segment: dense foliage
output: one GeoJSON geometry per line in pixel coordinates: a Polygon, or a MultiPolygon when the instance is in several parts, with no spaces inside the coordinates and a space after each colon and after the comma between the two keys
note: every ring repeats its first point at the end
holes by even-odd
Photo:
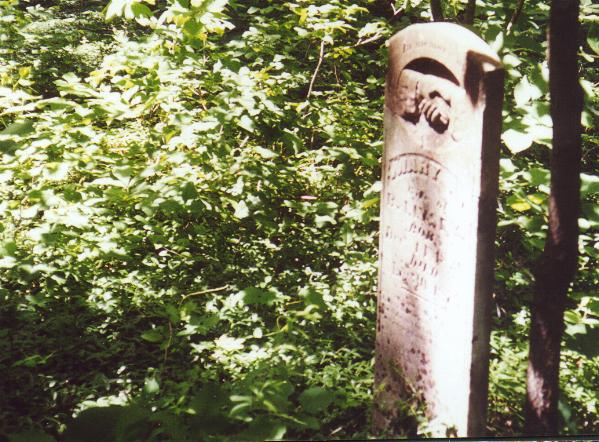
{"type": "MultiPolygon", "coordinates": [[[[341,438],[367,437],[370,431],[384,74],[387,67],[385,39],[411,23],[431,21],[428,2],[345,1],[133,0],[89,1],[66,0],[0,0],[0,440],[85,440],[341,438]]],[[[497,245],[495,307],[490,380],[489,431],[496,436],[521,433],[532,271],[544,241],[551,127],[548,104],[545,30],[549,6],[539,1],[527,2],[516,18],[517,1],[478,2],[473,29],[500,53],[507,70],[497,245]]],[[[591,291],[599,285],[597,269],[598,248],[597,101],[598,7],[582,1],[581,65],[586,99],[579,273],[572,289],[563,352],[561,409],[564,433],[597,433],[599,302],[591,291]]],[[[421,436],[433,431],[416,404],[406,404],[406,433],[415,424],[421,436]]],[[[460,22],[465,4],[455,0],[443,3],[446,19],[460,22]]]]}

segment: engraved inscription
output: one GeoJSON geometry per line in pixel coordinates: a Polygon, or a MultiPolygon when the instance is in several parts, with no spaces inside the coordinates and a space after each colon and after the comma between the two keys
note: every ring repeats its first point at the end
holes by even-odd
{"type": "MultiPolygon", "coordinates": [[[[435,410],[437,397],[434,393],[437,373],[431,358],[440,342],[435,336],[435,327],[443,328],[448,319],[448,310],[454,308],[455,301],[460,298],[459,284],[455,284],[450,275],[459,273],[461,261],[447,258],[452,248],[461,242],[468,227],[455,214],[464,208],[464,198],[457,178],[443,165],[430,155],[417,152],[406,152],[387,159],[384,168],[384,185],[382,203],[385,209],[381,221],[381,249],[380,262],[381,280],[377,316],[378,352],[393,355],[392,360],[411,384],[407,388],[404,381],[394,380],[394,394],[411,394],[415,391],[424,391],[430,412],[435,410]]],[[[394,376],[389,370],[379,365],[377,369],[380,376],[394,376]]]]}
{"type": "Polygon", "coordinates": [[[448,205],[447,197],[453,200],[452,204],[460,204],[460,198],[455,189],[454,178],[436,161],[423,154],[400,154],[387,162],[384,200],[388,213],[381,225],[383,240],[386,244],[393,244],[399,246],[390,248],[383,261],[383,268],[391,276],[398,279],[398,285],[413,293],[425,293],[435,296],[441,292],[437,279],[441,265],[448,269],[453,267],[453,263],[445,263],[446,239],[451,236],[460,237],[463,233],[460,224],[454,225],[449,224],[447,209],[448,205]]]}

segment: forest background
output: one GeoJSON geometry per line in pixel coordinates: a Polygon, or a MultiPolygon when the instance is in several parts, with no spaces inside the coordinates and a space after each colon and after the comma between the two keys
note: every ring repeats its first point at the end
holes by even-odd
{"type": "MultiPolygon", "coordinates": [[[[114,0],[0,0],[0,440],[218,440],[368,438],[372,397],[383,96],[387,38],[412,23],[432,21],[427,1],[114,0]]],[[[546,229],[551,134],[545,35],[550,7],[544,1],[478,1],[472,28],[500,54],[506,69],[494,299],[488,430],[494,436],[522,434],[532,269],[543,248],[546,229]]],[[[559,404],[562,434],[598,433],[599,323],[598,276],[598,103],[599,6],[582,0],[579,60],[585,100],[578,274],[569,295],[560,376],[562,392],[559,404]]],[[[416,400],[404,403],[404,434],[425,436],[436,430],[416,400]]],[[[440,4],[447,21],[464,22],[466,2],[451,0],[440,4]]]]}

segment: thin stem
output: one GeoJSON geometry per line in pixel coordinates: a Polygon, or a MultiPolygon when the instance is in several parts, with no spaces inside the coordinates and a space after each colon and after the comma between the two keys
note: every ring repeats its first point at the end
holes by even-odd
{"type": "Polygon", "coordinates": [[[382,35],[378,34],[376,35],[375,35],[363,40],[361,39],[358,40],[354,46],[355,47],[367,44],[377,40],[383,37],[382,35]]]}
{"type": "Polygon", "coordinates": [[[168,353],[169,348],[172,343],[173,333],[173,327],[171,322],[169,319],[168,323],[169,331],[169,336],[168,341],[165,347],[164,352],[163,360],[163,364],[166,364],[168,353]]]}
{"type": "Polygon", "coordinates": [[[309,98],[312,92],[315,80],[323,60],[324,56],[324,51],[325,41],[321,40],[319,59],[317,65],[313,74],[310,82],[309,87],[306,98],[309,98]]]}
{"type": "Polygon", "coordinates": [[[468,2],[465,13],[464,24],[471,25],[473,24],[476,8],[476,0],[468,0],[468,2]]]}
{"type": "Polygon", "coordinates": [[[433,21],[438,22],[444,21],[444,17],[440,0],[431,0],[430,4],[433,21]]]}
{"type": "Polygon", "coordinates": [[[179,307],[189,298],[195,296],[203,295],[204,294],[216,292],[228,289],[230,285],[226,285],[224,286],[212,289],[202,290],[204,291],[193,292],[188,294],[183,297],[179,303],[179,307]]]}
{"type": "Polygon", "coordinates": [[[515,24],[519,18],[523,9],[524,4],[526,0],[519,0],[518,4],[505,28],[506,30],[506,34],[510,33],[512,28],[515,24]]]}

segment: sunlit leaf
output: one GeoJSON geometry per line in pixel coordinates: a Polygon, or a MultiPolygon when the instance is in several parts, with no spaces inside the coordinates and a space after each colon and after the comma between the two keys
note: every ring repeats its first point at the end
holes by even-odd
{"type": "Polygon", "coordinates": [[[239,219],[241,219],[245,218],[249,216],[249,209],[245,201],[241,200],[242,201],[237,202],[235,208],[234,216],[239,219]]]}
{"type": "Polygon", "coordinates": [[[242,115],[238,122],[238,125],[249,132],[253,132],[254,130],[254,123],[246,114],[242,115]]]}
{"type": "Polygon", "coordinates": [[[509,129],[502,134],[502,139],[506,145],[512,153],[517,153],[527,149],[532,145],[533,138],[530,134],[522,132],[517,131],[513,129],[509,129]]]}
{"type": "Polygon", "coordinates": [[[525,201],[519,201],[511,204],[510,205],[511,208],[515,210],[520,212],[529,210],[531,207],[529,203],[525,201]]]}
{"type": "Polygon", "coordinates": [[[245,338],[237,338],[231,337],[225,334],[221,336],[214,341],[217,348],[221,349],[227,352],[232,352],[237,351],[243,349],[245,338]]]}
{"type": "Polygon", "coordinates": [[[146,377],[144,385],[144,389],[145,393],[150,394],[155,394],[159,392],[160,391],[160,387],[159,383],[155,377],[146,377]]]}

